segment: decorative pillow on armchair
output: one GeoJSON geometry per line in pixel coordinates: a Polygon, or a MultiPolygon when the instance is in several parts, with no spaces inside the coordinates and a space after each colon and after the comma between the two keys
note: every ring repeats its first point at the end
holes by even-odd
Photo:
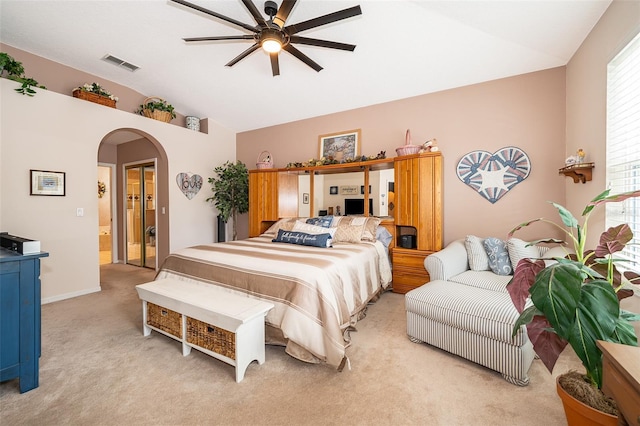
{"type": "Polygon", "coordinates": [[[489,267],[496,275],[511,275],[513,271],[510,260],[506,244],[504,241],[494,237],[486,238],[483,244],[489,260],[489,267]]]}
{"type": "Polygon", "coordinates": [[[490,270],[489,263],[489,259],[487,253],[484,248],[484,239],[473,235],[467,235],[464,242],[467,253],[470,270],[475,271],[485,271],[490,270]]]}
{"type": "Polygon", "coordinates": [[[533,245],[526,247],[529,243],[517,238],[510,238],[507,242],[507,248],[511,264],[514,272],[516,268],[519,261],[525,258],[534,259],[538,259],[541,255],[541,251],[539,246],[533,245]]]}

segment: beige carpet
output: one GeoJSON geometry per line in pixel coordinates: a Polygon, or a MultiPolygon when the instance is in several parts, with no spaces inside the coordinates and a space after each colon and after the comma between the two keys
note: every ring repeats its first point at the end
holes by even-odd
{"type": "MultiPolygon", "coordinates": [[[[234,368],[195,350],[183,358],[180,343],[154,332],[146,339],[141,332],[141,306],[134,285],[154,279],[152,271],[125,265],[104,265],[102,269],[102,292],[45,305],[42,309],[42,351],[39,388],[20,395],[17,379],[0,384],[0,425],[190,425],[194,424],[229,425],[470,425],[565,425],[563,410],[555,389],[555,380],[537,359],[530,370],[531,384],[524,388],[506,383],[499,374],[427,345],[411,343],[407,338],[403,295],[386,292],[376,304],[369,307],[367,317],[359,323],[349,353],[352,368],[341,373],[326,365],[310,365],[287,356],[281,347],[267,346],[265,364],[251,363],[241,384],[235,383],[234,368]]],[[[575,357],[566,350],[556,367],[556,374],[581,366],[575,357]]]]}

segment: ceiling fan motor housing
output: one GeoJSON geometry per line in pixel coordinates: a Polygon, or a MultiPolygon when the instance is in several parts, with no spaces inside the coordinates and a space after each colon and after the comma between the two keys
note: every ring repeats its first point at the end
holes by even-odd
{"type": "Polygon", "coordinates": [[[271,18],[276,15],[278,8],[276,2],[272,1],[266,1],[264,5],[264,10],[267,15],[271,18]]]}

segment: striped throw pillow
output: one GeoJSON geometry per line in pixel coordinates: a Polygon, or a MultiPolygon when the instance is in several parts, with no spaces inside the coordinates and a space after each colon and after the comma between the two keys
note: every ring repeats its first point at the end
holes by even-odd
{"type": "Polygon", "coordinates": [[[484,239],[473,235],[467,235],[465,238],[465,246],[467,253],[470,270],[475,271],[483,271],[490,270],[489,263],[489,259],[483,245],[484,239]]]}

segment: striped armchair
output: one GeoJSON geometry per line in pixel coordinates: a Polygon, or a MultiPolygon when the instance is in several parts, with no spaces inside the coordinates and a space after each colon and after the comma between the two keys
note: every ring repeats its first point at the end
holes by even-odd
{"type": "Polygon", "coordinates": [[[464,240],[456,240],[442,250],[427,257],[424,263],[431,278],[431,282],[406,293],[407,333],[411,341],[429,344],[501,373],[508,382],[525,387],[529,382],[528,372],[535,355],[524,326],[512,339],[512,331],[518,314],[505,288],[512,276],[497,275],[491,271],[473,271],[469,269],[468,257],[464,240]]]}

